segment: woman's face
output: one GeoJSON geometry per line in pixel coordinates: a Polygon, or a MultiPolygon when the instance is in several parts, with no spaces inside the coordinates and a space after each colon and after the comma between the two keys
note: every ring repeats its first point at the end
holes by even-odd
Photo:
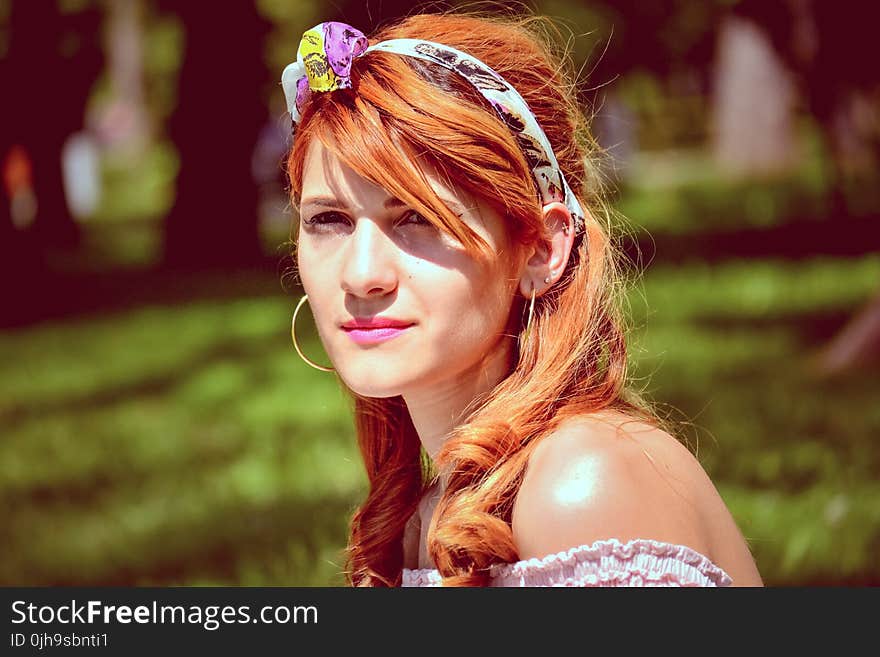
{"type": "Polygon", "coordinates": [[[298,268],[324,348],[345,384],[360,395],[379,398],[403,395],[478,374],[491,357],[510,357],[512,337],[504,337],[521,268],[508,241],[504,220],[493,208],[459,188],[450,188],[427,163],[419,163],[438,196],[500,255],[496,264],[482,265],[455,238],[439,230],[411,208],[390,197],[386,190],[361,177],[315,139],[308,148],[303,177],[297,255],[298,268]],[[412,325],[381,341],[379,331],[347,331],[342,325],[361,319],[392,318],[412,325]]]}

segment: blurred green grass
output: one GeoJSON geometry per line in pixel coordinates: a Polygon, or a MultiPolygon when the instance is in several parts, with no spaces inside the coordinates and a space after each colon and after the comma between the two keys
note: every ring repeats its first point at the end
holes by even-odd
{"type": "MultiPolygon", "coordinates": [[[[150,584],[339,585],[348,516],[365,491],[350,412],[333,376],[305,367],[289,340],[290,299],[269,297],[143,307],[138,310],[45,323],[0,339],[0,415],[5,439],[0,444],[0,491],[6,511],[0,579],[4,584],[150,584]]],[[[631,359],[636,382],[674,415],[690,421],[683,428],[750,542],[765,580],[774,585],[880,579],[880,455],[872,441],[880,429],[879,382],[868,374],[824,384],[803,377],[799,363],[822,339],[810,333],[811,317],[850,312],[872,294],[880,277],[880,254],[856,259],[653,267],[629,298],[635,325],[631,359]]],[[[308,352],[320,360],[321,347],[304,322],[301,330],[308,352]]]]}
{"type": "MultiPolygon", "coordinates": [[[[284,299],[244,299],[232,302],[194,302],[182,307],[148,307],[133,312],[45,325],[2,338],[0,377],[3,441],[0,445],[0,491],[7,514],[1,531],[4,550],[0,580],[6,583],[84,583],[305,585],[342,583],[339,551],[344,544],[347,516],[359,499],[364,483],[353,446],[351,418],[334,378],[304,368],[289,343],[289,303],[284,299]]],[[[321,350],[313,338],[305,347],[321,350]]]]}

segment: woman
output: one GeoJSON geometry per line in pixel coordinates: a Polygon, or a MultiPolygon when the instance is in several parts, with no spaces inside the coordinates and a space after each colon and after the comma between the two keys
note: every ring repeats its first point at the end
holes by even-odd
{"type": "Polygon", "coordinates": [[[288,162],[292,201],[300,212],[293,238],[298,271],[309,302],[321,341],[335,368],[313,364],[297,347],[306,363],[336,373],[354,399],[358,439],[370,485],[368,496],[352,518],[346,575],[352,585],[613,585],[617,584],[762,585],[751,554],[731,515],[698,462],[625,383],[626,352],[616,255],[599,218],[607,218],[593,167],[596,148],[576,104],[570,78],[537,28],[549,21],[450,13],[412,15],[369,37],[344,23],[322,23],[304,34],[297,57],[281,78],[295,128],[288,162]]]}

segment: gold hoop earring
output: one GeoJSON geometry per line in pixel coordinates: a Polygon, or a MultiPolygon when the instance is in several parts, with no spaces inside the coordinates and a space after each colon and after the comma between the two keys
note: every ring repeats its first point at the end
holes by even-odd
{"type": "Polygon", "coordinates": [[[526,326],[522,334],[521,340],[521,344],[524,344],[528,339],[530,335],[534,309],[535,297],[535,287],[533,282],[532,285],[532,292],[530,305],[528,318],[526,326]]]}
{"type": "Polygon", "coordinates": [[[303,295],[296,308],[293,314],[291,329],[291,334],[294,346],[299,356],[309,365],[314,368],[322,371],[331,372],[336,371],[332,367],[330,368],[322,366],[312,361],[304,355],[298,344],[295,333],[295,326],[297,314],[302,306],[308,299],[308,295],[303,295]]]}

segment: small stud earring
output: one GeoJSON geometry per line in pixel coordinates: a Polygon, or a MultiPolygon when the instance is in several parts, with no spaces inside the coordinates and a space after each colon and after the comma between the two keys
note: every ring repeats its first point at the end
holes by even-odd
{"type": "Polygon", "coordinates": [[[550,276],[546,276],[548,277],[545,277],[544,282],[545,284],[550,282],[550,276]]]}

